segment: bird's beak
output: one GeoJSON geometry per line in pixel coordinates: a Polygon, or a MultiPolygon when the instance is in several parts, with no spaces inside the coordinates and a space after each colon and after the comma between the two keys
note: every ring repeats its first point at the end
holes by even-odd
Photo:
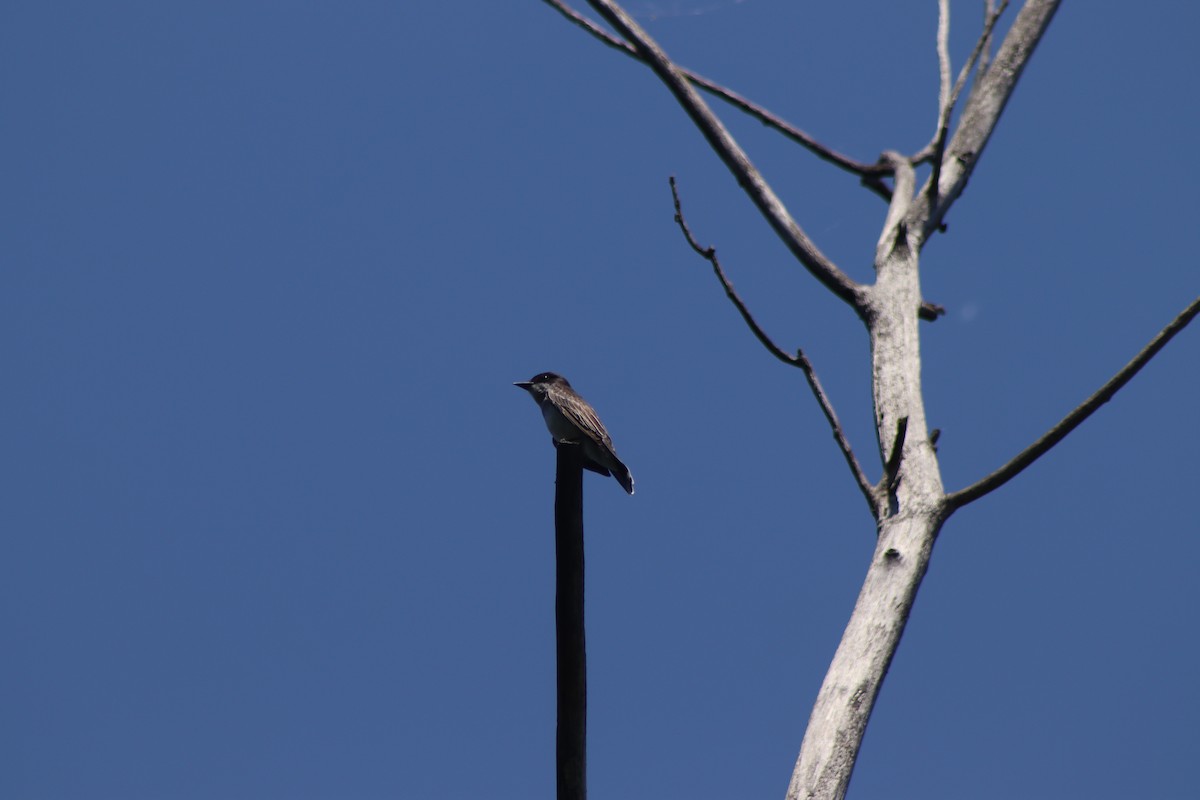
{"type": "Polygon", "coordinates": [[[521,382],[515,382],[513,385],[523,389],[527,391],[531,391],[532,382],[526,381],[521,382]]]}

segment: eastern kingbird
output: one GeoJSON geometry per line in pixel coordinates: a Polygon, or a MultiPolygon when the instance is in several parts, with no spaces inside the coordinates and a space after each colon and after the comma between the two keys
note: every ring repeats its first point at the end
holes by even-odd
{"type": "Polygon", "coordinates": [[[513,384],[528,391],[540,408],[555,445],[561,442],[579,445],[582,451],[584,467],[605,476],[612,475],[631,496],[634,492],[634,482],[629,470],[616,455],[610,436],[593,409],[570,385],[566,379],[554,373],[545,372],[537,375],[529,381],[517,382],[513,384]]]}

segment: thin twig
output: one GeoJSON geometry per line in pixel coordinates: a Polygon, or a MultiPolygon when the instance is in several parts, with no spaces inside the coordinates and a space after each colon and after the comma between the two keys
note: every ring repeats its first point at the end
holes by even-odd
{"type": "Polygon", "coordinates": [[[796,222],[760,172],[685,77],[653,40],[624,9],[611,0],[588,0],[591,4],[617,32],[636,48],[640,56],[666,85],[773,229],[797,259],[828,289],[848,304],[861,316],[866,313],[866,301],[863,288],[840,269],[821,251],[796,222]]]}
{"type": "Polygon", "coordinates": [[[984,18],[985,22],[984,33],[977,45],[979,49],[977,72],[977,80],[973,82],[971,91],[968,95],[967,102],[970,103],[970,97],[974,92],[978,79],[986,74],[990,66],[991,60],[991,41],[992,31],[989,27],[989,22],[993,27],[1000,14],[996,11],[995,0],[985,0],[984,7],[984,18]]]}
{"type": "Polygon", "coordinates": [[[768,352],[784,363],[800,368],[804,373],[812,391],[831,427],[833,435],[873,515],[878,518],[880,514],[877,497],[874,489],[866,477],[854,453],[831,403],[824,391],[813,366],[801,349],[794,356],[780,348],[756,321],[726,275],[718,259],[715,248],[701,246],[692,233],[683,214],[676,182],[672,175],[670,182],[675,212],[675,221],[679,226],[689,246],[699,255],[709,261],[728,298],[733,304],[751,331],[768,352]]]}
{"type": "MultiPolygon", "coordinates": [[[[821,143],[809,134],[735,92],[712,81],[689,69],[676,65],[680,72],[693,84],[737,108],[804,147],[819,158],[861,178],[864,185],[885,199],[890,199],[890,191],[880,178],[887,176],[886,166],[879,163],[865,163],[845,155],[821,143]]],[[[552,7],[568,20],[586,31],[608,46],[640,61],[645,61],[635,48],[627,42],[613,35],[559,0],[543,0],[546,4],[552,7]]]]}
{"type": "Polygon", "coordinates": [[[996,23],[1009,5],[1009,0],[1003,0],[998,8],[995,9],[993,0],[987,0],[987,14],[983,29],[967,61],[963,66],[957,78],[951,93],[949,104],[952,110],[957,101],[974,65],[978,62],[979,74],[985,73],[989,62],[989,52],[988,48],[996,23]]]}
{"type": "Polygon", "coordinates": [[[941,168],[941,160],[944,156],[944,148],[952,107],[950,78],[951,68],[949,49],[949,0],[938,0],[939,12],[936,45],[939,67],[939,96],[937,120],[934,137],[930,147],[933,161],[931,178],[926,187],[931,207],[936,205],[941,168]]]}
{"type": "Polygon", "coordinates": [[[939,120],[951,103],[951,64],[949,50],[950,9],[949,0],[938,0],[939,13],[936,40],[936,48],[939,66],[939,120]]]}
{"type": "Polygon", "coordinates": [[[687,242],[697,254],[709,261],[727,296],[733,303],[754,335],[767,350],[778,359],[793,366],[797,366],[796,358],[777,345],[755,320],[745,304],[735,290],[722,268],[714,247],[702,247],[693,235],[682,212],[680,199],[675,178],[671,176],[669,180],[672,193],[675,212],[675,221],[679,226],[687,242]]]}
{"type": "Polygon", "coordinates": [[[857,460],[834,409],[821,384],[813,366],[802,349],[797,349],[796,364],[803,371],[812,391],[820,406],[830,426],[835,439],[873,516],[878,520],[882,514],[876,494],[857,460]]]}
{"type": "Polygon", "coordinates": [[[1147,364],[1172,338],[1187,326],[1200,312],[1200,297],[1198,297],[1152,339],[1138,354],[1095,393],[1027,448],[999,469],[972,485],[956,492],[946,495],[945,502],[948,511],[952,511],[978,499],[1006,483],[1047,452],[1089,417],[1102,405],[1107,402],[1147,364]]]}

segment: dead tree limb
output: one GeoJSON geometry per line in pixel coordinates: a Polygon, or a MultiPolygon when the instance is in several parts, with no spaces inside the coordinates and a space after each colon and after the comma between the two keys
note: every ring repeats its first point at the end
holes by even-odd
{"type": "Polygon", "coordinates": [[[862,288],[823,254],[799,226],[757,168],[677,67],[670,61],[662,50],[623,8],[610,0],[588,0],[594,9],[636,48],[641,60],[645,61],[676,98],[743,189],[794,256],[827,288],[861,314],[864,308],[862,288]]]}
{"type": "Polygon", "coordinates": [[[966,505],[997,489],[1019,474],[1066,437],[1103,405],[1113,398],[1170,340],[1187,326],[1200,312],[1200,297],[1198,297],[1157,334],[1141,351],[1097,391],[1024,450],[1000,468],[974,484],[945,496],[945,502],[949,513],[966,505]]]}
{"type": "Polygon", "coordinates": [[[917,241],[920,248],[941,225],[948,210],[961,194],[1009,99],[1024,69],[1062,0],[1029,0],[1017,16],[987,71],[976,82],[956,128],[937,169],[938,187],[925,187],[910,211],[910,223],[918,234],[917,241]],[[931,202],[930,198],[936,196],[937,202],[931,202]]]}
{"type": "MultiPolygon", "coordinates": [[[[739,94],[689,69],[677,66],[681,74],[698,87],[721,99],[807,149],[819,158],[861,178],[862,184],[885,199],[890,199],[890,191],[881,179],[887,175],[886,165],[879,163],[867,163],[849,157],[822,143],[806,132],[739,94]]],[[[559,0],[542,0],[567,19],[610,47],[638,60],[644,60],[638,50],[626,41],[616,37],[559,0]]]]}
{"type": "Polygon", "coordinates": [[[803,351],[798,349],[795,357],[782,349],[759,325],[723,270],[714,247],[702,247],[694,237],[683,214],[675,179],[672,175],[670,181],[675,211],[675,219],[690,247],[710,263],[727,296],[752,332],[767,351],[780,360],[803,371],[811,389],[831,428],[834,437],[873,516],[878,518],[882,512],[879,495],[867,478],[854,452],[835,411],[816,374],[814,367],[803,351]]]}

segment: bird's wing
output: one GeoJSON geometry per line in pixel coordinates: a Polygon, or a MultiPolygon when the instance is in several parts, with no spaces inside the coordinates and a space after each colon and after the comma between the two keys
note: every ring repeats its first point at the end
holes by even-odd
{"type": "Polygon", "coordinates": [[[591,438],[605,447],[611,452],[615,452],[609,435],[603,424],[589,406],[572,403],[562,405],[560,409],[568,419],[571,422],[591,438]]]}
{"type": "MultiPolygon", "coordinates": [[[[581,453],[583,459],[582,466],[586,469],[607,477],[612,474],[608,468],[588,458],[585,454],[581,453]]],[[[561,443],[556,439],[552,438],[552,444],[556,449],[561,443]]]]}

